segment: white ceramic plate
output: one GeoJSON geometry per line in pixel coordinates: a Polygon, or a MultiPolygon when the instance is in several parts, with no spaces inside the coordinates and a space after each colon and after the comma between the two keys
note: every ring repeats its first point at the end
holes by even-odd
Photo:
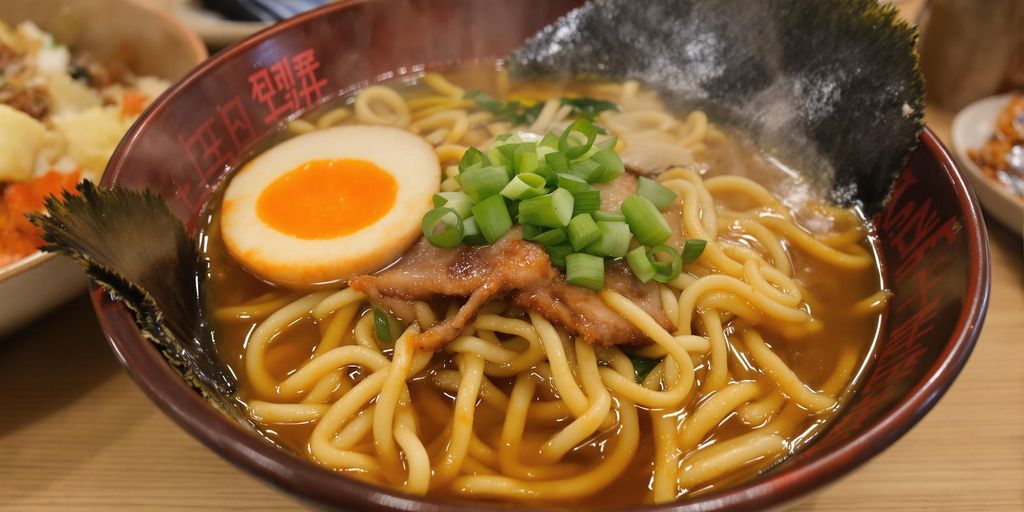
{"type": "Polygon", "coordinates": [[[19,327],[39,318],[44,313],[85,290],[88,280],[78,264],[63,256],[38,252],[0,269],[0,336],[4,336],[19,327]]]}
{"type": "Polygon", "coordinates": [[[1013,94],[1004,94],[983,99],[970,104],[957,114],[953,122],[951,135],[954,152],[963,169],[967,169],[967,175],[985,211],[992,217],[1024,236],[1024,199],[1018,198],[986,175],[969,157],[966,151],[970,148],[978,148],[988,141],[994,131],[995,120],[1008,103],[1013,94]]]}

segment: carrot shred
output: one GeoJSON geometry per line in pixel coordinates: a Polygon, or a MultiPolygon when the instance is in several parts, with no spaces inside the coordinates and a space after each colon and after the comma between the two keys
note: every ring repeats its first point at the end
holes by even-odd
{"type": "Polygon", "coordinates": [[[44,174],[27,181],[10,183],[3,187],[0,197],[0,266],[7,265],[25,257],[36,251],[43,243],[39,236],[41,233],[24,215],[43,210],[45,197],[56,195],[65,190],[73,191],[81,176],[80,170],[76,170],[70,173],[63,173],[52,170],[44,174]]]}

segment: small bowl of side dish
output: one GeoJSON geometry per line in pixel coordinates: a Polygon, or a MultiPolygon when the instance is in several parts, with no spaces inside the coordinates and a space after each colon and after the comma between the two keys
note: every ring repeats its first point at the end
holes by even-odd
{"type": "MultiPolygon", "coordinates": [[[[617,420],[608,414],[608,403],[588,417],[591,421],[568,434],[570,451],[585,442],[616,447],[606,454],[602,445],[562,462],[564,451],[551,458],[559,463],[546,466],[535,458],[531,465],[517,466],[521,452],[495,442],[500,430],[493,427],[506,422],[506,432],[518,430],[507,418],[517,417],[525,422],[525,411],[534,402],[528,365],[516,377],[515,392],[506,374],[500,385],[489,388],[490,399],[479,401],[480,409],[498,404],[497,410],[489,410],[489,430],[473,435],[473,410],[478,398],[471,395],[453,416],[450,433],[459,428],[462,443],[461,454],[447,459],[426,459],[447,451],[443,416],[452,414],[454,395],[462,396],[462,389],[476,388],[469,393],[477,394],[486,386],[478,377],[494,368],[480,360],[472,362],[484,369],[464,370],[460,359],[435,364],[428,369],[439,373],[418,377],[418,390],[408,392],[418,404],[421,388],[431,387],[444,376],[475,374],[475,385],[460,386],[462,376],[447,380],[450,393],[442,398],[433,393],[435,409],[445,412],[432,418],[429,412],[409,418],[412,408],[401,401],[407,376],[424,369],[420,355],[410,356],[409,341],[404,336],[396,338],[391,318],[385,313],[378,320],[377,309],[366,307],[364,296],[351,293],[352,288],[304,295],[298,291],[264,293],[269,283],[257,280],[234,263],[230,273],[218,269],[217,263],[208,258],[211,281],[215,278],[228,284],[225,294],[255,290],[259,293],[241,297],[241,309],[229,303],[228,309],[210,314],[232,319],[232,316],[251,322],[255,315],[262,320],[253,332],[235,326],[231,337],[237,345],[216,345],[229,353],[223,356],[229,365],[242,361],[240,352],[255,347],[260,360],[248,365],[240,373],[256,376],[242,392],[255,393],[248,398],[240,395],[228,397],[232,403],[218,402],[199,393],[173,368],[152,340],[158,337],[144,335],[125,304],[94,285],[92,297],[101,325],[119,359],[136,381],[161,408],[187,431],[225,458],[297,498],[333,508],[354,510],[389,509],[414,511],[544,509],[547,506],[566,506],[566,492],[581,487],[589,489],[589,499],[595,492],[616,493],[616,487],[638,492],[619,492],[615,503],[597,503],[605,507],[621,507],[620,510],[707,511],[708,510],[764,510],[785,506],[834,481],[890,446],[931,409],[963,367],[979,334],[989,295],[989,263],[987,237],[977,203],[953,159],[932,132],[926,128],[920,134],[919,143],[905,166],[884,209],[870,220],[872,244],[863,241],[868,229],[850,229],[829,238],[838,247],[856,252],[856,259],[870,259],[889,294],[871,295],[875,301],[859,295],[856,308],[873,312],[869,331],[876,334],[873,355],[862,358],[863,370],[855,390],[845,394],[845,403],[826,430],[778,464],[741,481],[723,481],[722,487],[694,496],[683,496],[678,502],[673,496],[651,507],[645,493],[649,475],[639,471],[625,473],[618,446],[633,443],[636,447],[638,431],[633,403],[651,399],[649,393],[633,393],[627,400],[624,393],[616,399],[624,414],[617,420]],[[353,373],[337,372],[337,382],[328,380],[334,377],[318,374],[316,379],[294,386],[297,397],[315,386],[320,399],[306,403],[266,402],[248,404],[268,413],[261,417],[269,421],[274,414],[286,420],[277,436],[270,428],[258,430],[252,408],[226,415],[225,410],[250,397],[274,399],[282,379],[325,369],[328,374],[343,369],[319,358],[331,354],[344,369],[358,366],[362,370],[353,373]],[[364,314],[359,323],[363,333],[352,332],[353,335],[334,333],[340,329],[307,323],[301,324],[301,333],[281,336],[288,339],[321,340],[319,328],[325,328],[323,338],[344,336],[347,345],[314,354],[320,348],[307,342],[293,347],[295,353],[263,356],[262,350],[287,326],[296,325],[323,310],[318,320],[329,319],[333,327],[336,320],[346,334],[356,312],[364,314]],[[396,459],[376,458],[377,448],[399,452],[412,461],[416,456],[416,493],[394,489],[414,480],[411,468],[405,480],[407,465],[396,459]],[[620,436],[591,436],[606,419],[619,431],[632,431],[620,436]],[[432,478],[432,467],[452,478],[431,490],[422,478],[432,478]],[[313,421],[329,417],[337,429],[317,434],[313,421]],[[319,360],[318,369],[306,371],[312,364],[292,373],[290,364],[319,360]],[[466,481],[467,486],[454,488],[455,477],[494,476],[466,481]],[[617,461],[608,465],[622,478],[607,480],[609,470],[600,470],[610,458],[617,461]],[[554,499],[537,504],[525,500],[550,492],[554,499]],[[544,480],[541,492],[535,486],[520,485],[523,479],[544,480]],[[391,411],[381,415],[362,407],[377,399],[372,407],[391,411]],[[504,415],[501,407],[509,410],[515,401],[518,413],[504,415]],[[315,450],[306,449],[314,442],[309,432],[313,429],[318,447],[315,450]],[[476,465],[466,463],[468,445],[476,465]],[[365,469],[364,478],[353,478],[353,472],[365,469]],[[482,494],[471,495],[465,491],[484,488],[482,494]],[[344,358],[359,353],[360,362],[344,358]],[[575,480],[570,484],[557,482],[561,478],[575,480]],[[273,368],[262,363],[276,358],[273,368]],[[347,342],[361,337],[360,346],[347,342]],[[458,425],[470,421],[469,431],[458,425]],[[349,407],[335,408],[350,399],[349,407]],[[394,350],[381,348],[393,342],[394,350]],[[578,478],[585,472],[594,478],[578,478]],[[385,373],[380,368],[399,368],[385,373]],[[599,482],[598,490],[587,486],[599,482]],[[356,398],[346,398],[351,389],[356,398]],[[276,321],[262,321],[272,315],[276,321]],[[595,463],[594,451],[602,463],[595,463]],[[537,467],[544,475],[532,472],[537,467]]],[[[279,141],[286,125],[297,132],[307,132],[291,141],[318,139],[343,128],[329,128],[335,122],[353,117],[378,120],[384,116],[411,130],[408,107],[415,100],[421,121],[441,111],[422,112],[434,107],[452,108],[452,102],[466,109],[478,101],[494,106],[492,98],[469,100],[465,91],[433,76],[433,90],[451,95],[447,98],[410,97],[408,102],[395,92],[385,90],[404,79],[428,81],[424,71],[445,69],[442,65],[492,60],[521,45],[523,40],[582,2],[533,1],[503,4],[512,22],[496,33],[478,21],[493,18],[493,12],[480,10],[479,4],[464,1],[422,1],[422,2],[347,1],[290,19],[224,51],[203,65],[161,97],[149,111],[147,111],[118,148],[101,185],[151,190],[166,200],[171,212],[182,221],[191,235],[203,235],[204,244],[220,244],[216,231],[235,229],[226,223],[217,224],[223,186],[230,178],[228,172],[242,162],[250,162],[249,167],[230,176],[253,176],[271,165],[254,165],[264,158],[289,174],[303,169],[303,158],[341,159],[338,165],[352,165],[351,160],[375,160],[384,169],[391,168],[388,158],[392,155],[408,156],[406,151],[395,151],[395,146],[361,144],[344,152],[326,151],[317,154],[290,146],[287,158],[273,148],[252,160],[257,151],[279,141]],[[374,108],[368,94],[361,105],[356,93],[373,91],[374,108]],[[339,108],[317,113],[316,108],[337,105],[339,108]],[[412,10],[396,14],[396,4],[412,10]],[[354,113],[344,101],[353,98],[354,113]]],[[[552,380],[575,382],[569,364],[578,364],[588,373],[581,377],[593,397],[602,396],[602,378],[622,384],[618,389],[636,390],[636,379],[641,379],[638,363],[606,359],[598,371],[594,350],[579,339],[565,347],[576,347],[572,362],[566,362],[564,340],[546,330],[545,323],[528,316],[533,325],[519,338],[504,335],[500,341],[495,333],[503,327],[475,327],[487,332],[464,346],[480,342],[491,348],[494,361],[503,360],[507,363],[532,349],[542,350],[525,338],[546,338],[545,357],[553,363],[544,362],[540,371],[554,376],[538,384],[550,386],[552,380]]],[[[750,446],[735,444],[717,455],[748,457],[729,466],[742,465],[749,462],[775,462],[767,457],[779,454],[769,450],[768,455],[761,454],[759,447],[789,446],[770,430],[750,446]]],[[[452,266],[434,271],[415,268],[409,275],[441,286],[458,286],[474,293],[473,283],[452,272],[452,266]]],[[[562,154],[566,162],[587,159],[594,140],[577,152],[570,132],[553,137],[558,147],[546,152],[562,154]]],[[[559,427],[576,424],[567,411],[572,407],[559,405],[560,397],[570,395],[546,391],[546,418],[557,417],[559,427]]],[[[684,129],[685,136],[696,126],[706,135],[707,117],[680,122],[663,112],[643,115],[648,120],[653,115],[658,125],[684,129]]],[[[691,201],[706,201],[698,197],[703,178],[679,170],[674,186],[683,194],[691,193],[691,201]]],[[[642,449],[647,459],[635,463],[642,471],[650,471],[652,455],[648,447],[656,445],[667,447],[663,436],[657,442],[646,424],[642,449]]],[[[530,162],[522,153],[535,155],[545,138],[538,137],[538,145],[517,139],[518,148],[505,148],[516,156],[517,166],[530,162]]],[[[637,313],[609,292],[602,297],[612,297],[608,302],[632,313],[613,315],[612,323],[632,321],[650,313],[637,313]]],[[[457,259],[466,274],[471,277],[490,275],[472,268],[495,257],[457,259]]],[[[559,110],[558,98],[550,98],[532,114],[538,118],[545,114],[549,125],[559,110]]],[[[590,399],[576,386],[577,405],[584,404],[573,414],[582,419],[598,399],[590,399]]],[[[449,136],[451,131],[439,131],[429,121],[418,124],[425,138],[435,137],[438,142],[449,136]]],[[[844,270],[824,278],[830,287],[846,287],[851,273],[844,270]]],[[[498,210],[507,208],[493,189],[487,198],[472,206],[475,215],[484,216],[483,202],[497,197],[498,210]]],[[[525,312],[498,311],[513,317],[494,320],[496,326],[503,320],[523,327],[525,312]]],[[[625,211],[602,218],[609,224],[633,223],[625,211]]],[[[478,156],[477,161],[460,162],[468,169],[492,168],[491,175],[502,176],[478,156]]],[[[502,110],[504,115],[527,115],[518,109],[526,105],[510,102],[502,110]]],[[[332,254],[345,249],[311,244],[314,254],[332,254]]],[[[833,311],[836,326],[855,313],[844,309],[833,311]]],[[[429,318],[436,313],[428,306],[413,308],[426,319],[421,323],[430,324],[429,318]]],[[[818,374],[820,383],[826,377],[841,374],[847,383],[858,380],[848,372],[818,374]]],[[[409,207],[421,208],[412,217],[417,221],[430,206],[422,201],[409,207]]],[[[670,463],[668,485],[674,493],[680,491],[670,463]]],[[[751,254],[753,248],[729,244],[735,255],[751,254]]],[[[742,341],[748,347],[765,345],[756,335],[742,341]]],[[[271,245],[260,233],[253,237],[259,249],[271,245]]],[[[616,91],[636,93],[636,85],[618,84],[616,91]]],[[[580,171],[592,177],[593,165],[579,165],[580,171]]],[[[672,372],[664,362],[655,377],[672,372]]],[[[720,462],[722,459],[708,453],[705,462],[720,462]]],[[[227,257],[202,250],[204,258],[227,257]]],[[[720,418],[710,410],[713,431],[720,418]]],[[[582,292],[574,295],[590,301],[595,297],[582,292]]],[[[676,405],[687,397],[664,398],[676,405]]],[[[521,450],[524,459],[537,443],[521,450]]],[[[650,326],[657,322],[646,322],[651,333],[663,328],[650,326]]],[[[522,440],[523,425],[519,423],[517,442],[522,440]]],[[[289,280],[267,272],[268,279],[289,280]]],[[[454,181],[458,166],[445,179],[454,181]]],[[[403,272],[406,259],[393,268],[403,272]]],[[[237,188],[224,194],[247,194],[237,188]]],[[[249,196],[262,202],[263,192],[249,196]]],[[[319,196],[312,186],[306,195],[319,196]]],[[[687,288],[685,277],[676,289],[687,288]]],[[[743,212],[725,211],[723,214],[736,216],[743,212]]],[[[690,362],[685,353],[676,360],[690,362]]],[[[205,274],[197,280],[206,287],[205,274]]],[[[425,252],[436,250],[422,243],[425,252]]],[[[614,141],[601,149],[614,149],[614,141]]],[[[688,337],[693,346],[704,345],[688,337]]],[[[729,306],[742,313],[743,306],[729,306]]],[[[671,448],[661,452],[673,457],[671,448]]],[[[649,148],[659,143],[646,140],[649,148]]],[[[496,162],[500,153],[490,152],[496,162]]],[[[219,331],[216,336],[219,341],[225,331],[219,331]]],[[[771,409],[769,418],[781,409],[771,409]]],[[[767,424],[746,426],[755,429],[767,424]]],[[[599,306],[599,302],[579,302],[599,306]]],[[[566,430],[551,429],[546,434],[566,430]]],[[[676,304],[683,311],[682,299],[676,304]]],[[[399,184],[397,195],[406,183],[399,184]]],[[[661,215],[656,209],[651,218],[661,215]]],[[[737,294],[746,287],[734,288],[737,294]]],[[[598,328],[594,338],[603,334],[598,328]]],[[[562,302],[565,307],[579,306],[562,302]]],[[[275,146],[279,150],[290,143],[275,146]]],[[[676,341],[664,341],[663,347],[676,341]]],[[[702,229],[694,222],[693,230],[702,229]]],[[[461,128],[459,138],[467,133],[461,128]]],[[[434,219],[436,226],[443,216],[434,219]]],[[[792,286],[787,292],[803,286],[792,286]]],[[[760,354],[772,351],[758,349],[760,354]]],[[[495,371],[494,382],[500,382],[495,371]]],[[[803,314],[790,312],[803,319],[803,314]]],[[[693,349],[707,351],[725,349],[693,349]]]]}
{"type": "MultiPolygon", "coordinates": [[[[961,168],[965,170],[984,209],[995,218],[1019,234],[1024,235],[1024,195],[1018,195],[1010,191],[1005,185],[983,171],[969,153],[983,147],[993,137],[997,120],[1015,96],[1019,97],[1024,93],[1018,92],[984,98],[969,105],[960,111],[953,120],[951,135],[953,149],[961,168]]],[[[1020,119],[1018,123],[1024,132],[1024,119],[1020,119]]],[[[1018,159],[1024,160],[1024,150],[1018,159]]]]}
{"type": "Polygon", "coordinates": [[[21,216],[40,208],[43,197],[71,188],[81,178],[100,179],[111,151],[140,112],[169,84],[208,56],[201,41],[171,16],[132,0],[101,0],[85,2],[62,0],[5,0],[0,7],[0,77],[0,138],[0,166],[0,238],[0,336],[13,330],[84,289],[87,281],[76,265],[65,258],[37,252],[34,230],[21,216]]]}

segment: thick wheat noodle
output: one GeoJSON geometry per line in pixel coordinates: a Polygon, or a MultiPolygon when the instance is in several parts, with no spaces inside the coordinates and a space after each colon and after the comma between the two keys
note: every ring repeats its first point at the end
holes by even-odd
{"type": "Polygon", "coordinates": [[[320,341],[317,345],[314,356],[320,355],[327,351],[337,347],[341,345],[346,334],[351,330],[353,322],[360,308],[360,304],[350,304],[339,309],[327,324],[320,341]]]}
{"type": "Polygon", "coordinates": [[[319,129],[325,129],[339,124],[350,118],[352,114],[351,110],[345,107],[331,109],[318,118],[316,122],[316,127],[319,129]]]}
{"type": "Polygon", "coordinates": [[[319,292],[305,296],[274,312],[253,331],[245,350],[245,370],[252,387],[256,391],[257,395],[266,398],[270,398],[276,395],[276,385],[264,363],[266,350],[277,335],[297,320],[309,316],[315,305],[329,294],[326,292],[319,292]]]}
{"type": "Polygon", "coordinates": [[[799,289],[793,281],[785,274],[773,267],[767,266],[761,266],[753,260],[748,260],[744,265],[744,278],[757,292],[787,307],[796,307],[801,303],[802,299],[799,289]]]}
{"type": "Polygon", "coordinates": [[[469,123],[466,112],[462,110],[445,110],[433,114],[413,122],[409,125],[409,129],[418,133],[422,133],[427,130],[434,130],[444,128],[448,130],[444,140],[444,144],[454,144],[462,139],[466,133],[469,127],[469,123]]]}
{"type": "Polygon", "coordinates": [[[529,130],[535,133],[543,133],[547,131],[553,122],[560,105],[559,100],[551,99],[544,102],[544,104],[537,116],[535,120],[529,128],[529,130]]]}
{"type": "Polygon", "coordinates": [[[405,332],[395,343],[395,349],[391,362],[382,371],[387,371],[387,377],[377,397],[373,426],[374,445],[385,469],[398,468],[400,465],[397,450],[395,446],[395,414],[402,398],[415,350],[411,341],[412,336],[418,332],[418,328],[412,327],[405,332]]]}
{"type": "Polygon", "coordinates": [[[777,217],[764,215],[760,217],[760,222],[769,228],[777,231],[786,236],[788,241],[816,259],[841,268],[852,269],[864,269],[870,267],[873,263],[873,259],[870,253],[866,250],[857,246],[857,254],[844,253],[820,241],[792,222],[777,217]]]}
{"type": "Polygon", "coordinates": [[[452,83],[442,75],[437,73],[429,72],[424,74],[422,79],[424,84],[439,94],[452,98],[460,99],[464,97],[465,91],[460,87],[452,83]]]}
{"type": "Polygon", "coordinates": [[[700,220],[700,225],[704,227],[705,234],[712,238],[717,238],[718,234],[718,213],[716,207],[716,203],[711,193],[705,188],[703,179],[696,173],[692,170],[687,168],[673,168],[660,175],[658,180],[662,182],[672,179],[679,179],[688,182],[692,186],[699,201],[700,210],[697,216],[700,220]]]}
{"type": "Polygon", "coordinates": [[[339,450],[348,450],[352,449],[365,439],[372,430],[373,417],[375,409],[375,405],[370,405],[362,410],[350,421],[333,436],[330,441],[331,445],[339,450]]]}
{"type": "Polygon", "coordinates": [[[701,321],[706,335],[710,342],[711,349],[708,358],[709,366],[705,375],[705,379],[701,387],[701,393],[705,395],[720,389],[728,383],[729,377],[727,362],[728,358],[727,342],[720,317],[716,309],[707,309],[701,315],[701,321]]]}
{"type": "Polygon", "coordinates": [[[453,426],[450,441],[441,461],[435,468],[434,476],[437,485],[448,482],[456,476],[468,451],[472,435],[476,405],[483,378],[484,360],[476,355],[464,355],[457,359],[462,376],[455,402],[452,420],[453,426]]]}
{"type": "MultiPolygon", "coordinates": [[[[435,147],[435,152],[438,156],[439,162],[443,163],[448,162],[459,162],[467,149],[467,147],[457,144],[448,144],[435,147]]],[[[455,174],[458,174],[458,169],[456,165],[455,170],[455,174]]]]}
{"type": "Polygon", "coordinates": [[[682,375],[678,376],[674,386],[662,391],[650,390],[636,384],[634,379],[625,377],[618,372],[605,368],[601,368],[601,375],[608,387],[619,396],[648,407],[657,408],[666,408],[680,405],[687,397],[694,383],[694,368],[690,357],[682,345],[647,313],[637,305],[612,290],[606,289],[600,292],[602,300],[618,313],[636,326],[656,343],[666,350],[667,357],[674,361],[682,375]]]}
{"type": "Polygon", "coordinates": [[[573,474],[579,466],[560,463],[541,465],[526,465],[519,461],[520,449],[529,409],[533,399],[536,384],[528,375],[522,374],[517,377],[510,396],[502,429],[500,442],[498,450],[499,466],[503,474],[527,480],[562,478],[573,474]]]}
{"type": "Polygon", "coordinates": [[[679,302],[679,319],[677,323],[677,332],[681,334],[691,334],[691,319],[697,303],[703,294],[712,291],[727,291],[748,302],[771,318],[789,322],[800,323],[809,321],[810,315],[804,310],[783,305],[763,295],[748,284],[731,276],[721,275],[712,275],[703,277],[682,292],[679,302]]]}
{"type": "Polygon", "coordinates": [[[358,121],[366,124],[395,126],[404,128],[410,123],[410,110],[404,99],[396,91],[384,86],[369,86],[360,91],[356,97],[354,105],[355,114],[358,121]],[[380,103],[390,111],[382,114],[374,108],[374,103],[380,103]]]}
{"type": "Polygon", "coordinates": [[[268,423],[297,422],[306,422],[319,419],[326,411],[329,406],[321,403],[317,404],[295,403],[273,403],[260,400],[249,400],[248,405],[248,414],[255,420],[268,423]]]}
{"type": "Polygon", "coordinates": [[[748,402],[763,392],[761,386],[755,382],[743,381],[728,384],[703,399],[696,409],[682,424],[679,429],[679,448],[686,452],[696,447],[704,437],[716,427],[729,415],[736,411],[739,406],[748,402]]]}
{"type": "Polygon", "coordinates": [[[778,435],[762,432],[758,430],[714,445],[697,452],[683,460],[679,475],[680,487],[691,489],[757,460],[782,454],[786,451],[787,446],[784,438],[778,435]]]}
{"type": "Polygon", "coordinates": [[[342,387],[342,392],[347,391],[350,387],[348,380],[343,377],[341,370],[335,370],[322,377],[300,401],[300,403],[309,404],[324,404],[330,401],[335,389],[342,387]]]}
{"type": "Polygon", "coordinates": [[[754,219],[748,218],[739,218],[733,221],[736,225],[740,227],[744,233],[754,238],[765,248],[771,260],[772,266],[780,272],[790,277],[793,273],[792,264],[789,257],[779,238],[769,229],[754,219]]]}
{"type": "Polygon", "coordinates": [[[747,425],[752,426],[761,425],[773,415],[779,411],[786,401],[786,397],[781,393],[777,391],[771,391],[770,393],[761,398],[743,405],[737,411],[740,419],[747,425]]]}
{"type": "Polygon", "coordinates": [[[855,313],[862,315],[877,314],[884,310],[893,294],[887,290],[881,290],[855,303],[852,308],[855,313]]]}
{"type": "MultiPolygon", "coordinates": [[[[617,478],[625,471],[637,448],[639,440],[639,426],[635,404],[623,397],[617,397],[621,419],[619,431],[615,438],[615,443],[607,456],[595,467],[568,478],[544,481],[525,481],[502,476],[473,476],[461,477],[454,482],[455,491],[467,495],[514,498],[525,500],[548,499],[563,499],[576,496],[588,495],[606,486],[617,478]]],[[[627,367],[616,365],[615,371],[625,378],[632,375],[633,367],[627,363],[627,367]]]]}
{"type": "MultiPolygon", "coordinates": [[[[739,276],[742,272],[742,265],[725,254],[719,246],[717,239],[717,233],[713,234],[703,225],[700,212],[701,206],[696,189],[690,182],[683,179],[673,179],[660,182],[662,185],[676,193],[682,198],[683,212],[683,227],[686,234],[691,238],[703,239],[707,241],[705,248],[700,260],[702,265],[708,265],[726,274],[733,276],[739,276]]],[[[714,229],[717,231],[717,221],[714,229]]]]}
{"type": "Polygon", "coordinates": [[[237,306],[222,307],[215,310],[214,315],[217,320],[222,321],[244,320],[264,318],[272,314],[293,301],[294,297],[285,296],[261,302],[237,306]]]}
{"type": "Polygon", "coordinates": [[[767,345],[755,330],[749,329],[743,332],[742,337],[748,353],[767,376],[774,381],[781,391],[798,404],[814,412],[821,412],[834,406],[836,402],[834,398],[824,393],[811,390],[767,345]]]}
{"type": "Polygon", "coordinates": [[[611,397],[606,386],[602,383],[593,346],[578,338],[574,341],[577,355],[577,366],[580,370],[580,376],[584,387],[590,400],[590,404],[585,413],[579,416],[545,443],[540,450],[540,461],[547,463],[557,461],[600,428],[611,408],[611,397]]]}
{"type": "Polygon", "coordinates": [[[381,352],[380,346],[374,335],[372,335],[374,319],[372,314],[364,314],[356,323],[356,325],[352,332],[356,345],[369,349],[376,352],[381,352]]]}

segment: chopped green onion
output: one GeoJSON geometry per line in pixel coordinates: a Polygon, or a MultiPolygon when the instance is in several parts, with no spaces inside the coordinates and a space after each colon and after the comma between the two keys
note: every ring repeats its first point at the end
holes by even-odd
{"type": "Polygon", "coordinates": [[[574,200],[574,210],[573,214],[576,215],[583,213],[589,213],[597,211],[600,207],[601,199],[600,192],[595,189],[581,191],[572,193],[574,200]]]}
{"type": "Polygon", "coordinates": [[[597,133],[597,128],[591,121],[581,118],[572,123],[561,135],[559,139],[559,151],[564,154],[570,160],[576,159],[588,152],[594,143],[597,133]]]}
{"type": "Polygon", "coordinates": [[[570,163],[570,173],[579,177],[588,183],[595,183],[603,176],[604,170],[600,164],[592,160],[586,160],[570,163]]]}
{"type": "Polygon", "coordinates": [[[548,254],[551,260],[552,264],[556,267],[564,269],[566,265],[565,257],[574,252],[572,248],[568,243],[560,245],[544,246],[545,250],[548,254]]]}
{"type": "Polygon", "coordinates": [[[596,211],[591,213],[595,221],[601,221],[624,222],[626,217],[620,213],[611,212],[603,211],[596,211]]]}
{"type": "Polygon", "coordinates": [[[677,198],[677,194],[655,181],[645,177],[640,177],[638,181],[638,186],[636,194],[644,197],[651,201],[656,206],[659,211],[663,211],[669,207],[677,198]]]}
{"type": "Polygon", "coordinates": [[[539,161],[537,153],[533,151],[528,152],[523,152],[517,155],[516,156],[516,162],[515,169],[518,174],[529,173],[534,173],[539,166],[539,161]]]}
{"type": "Polygon", "coordinates": [[[491,165],[489,158],[485,154],[475,147],[470,147],[464,152],[459,164],[459,171],[462,173],[471,168],[480,167],[485,167],[491,165]]]}
{"type": "Polygon", "coordinates": [[[563,188],[559,188],[551,193],[519,202],[519,209],[518,218],[520,223],[531,224],[553,228],[566,226],[569,222],[573,213],[574,199],[572,194],[563,188]]]}
{"type": "Polygon", "coordinates": [[[613,136],[609,137],[602,141],[596,142],[594,146],[599,150],[608,149],[614,149],[618,142],[618,138],[613,136]]]}
{"type": "Polygon", "coordinates": [[[562,173],[557,175],[558,186],[569,191],[571,193],[575,193],[583,191],[594,190],[594,187],[578,176],[566,173],[562,173]]]}
{"type": "Polygon", "coordinates": [[[625,256],[628,250],[632,236],[629,226],[623,222],[615,222],[599,221],[597,224],[601,235],[599,239],[586,247],[585,251],[593,255],[616,258],[625,256]]]}
{"type": "Polygon", "coordinates": [[[590,244],[598,240],[601,235],[597,224],[589,214],[584,213],[575,216],[568,225],[568,238],[574,250],[578,251],[590,244]]]}
{"type": "Polygon", "coordinates": [[[699,258],[705,249],[707,242],[706,240],[698,239],[687,239],[684,245],[682,253],[682,264],[692,264],[699,258]]]}
{"type": "Polygon", "coordinates": [[[394,343],[404,330],[400,323],[390,315],[379,309],[374,308],[374,326],[376,337],[381,343],[390,344],[394,343]]]}
{"type": "Polygon", "coordinates": [[[545,154],[545,160],[549,167],[557,174],[565,173],[569,171],[569,160],[564,153],[557,152],[545,154]]]}
{"type": "Polygon", "coordinates": [[[453,209],[460,217],[464,219],[471,215],[471,210],[473,202],[468,195],[463,192],[441,192],[433,195],[433,207],[445,207],[453,209]]]}
{"type": "Polygon", "coordinates": [[[463,220],[464,230],[463,238],[462,242],[466,244],[475,245],[483,245],[486,241],[479,229],[476,223],[476,218],[471,216],[463,220]]]}
{"type": "Polygon", "coordinates": [[[520,200],[543,195],[549,191],[545,188],[547,183],[546,179],[540,175],[529,173],[517,174],[499,193],[503,196],[513,200],[520,200]]]}
{"type": "Polygon", "coordinates": [[[638,246],[626,254],[626,260],[630,268],[634,274],[642,283],[646,283],[655,277],[656,271],[652,263],[644,246],[638,246]]]}
{"type": "Polygon", "coordinates": [[[502,237],[512,226],[512,221],[503,197],[499,195],[493,195],[476,204],[472,210],[477,225],[480,231],[487,243],[492,244],[502,237]]]}
{"type": "Polygon", "coordinates": [[[591,162],[598,164],[602,170],[601,174],[593,180],[587,180],[593,183],[603,183],[614,180],[625,171],[624,165],[618,154],[613,149],[601,149],[591,156],[591,162]]]}
{"type": "Polygon", "coordinates": [[[681,272],[682,260],[678,252],[672,247],[665,245],[658,245],[650,249],[649,255],[649,259],[656,271],[654,279],[660,283],[667,283],[678,277],[681,272]],[[657,256],[662,253],[670,262],[666,262],[657,256]]]}
{"type": "Polygon", "coordinates": [[[601,290],[604,285],[604,258],[584,253],[573,253],[565,256],[566,270],[566,281],[571,284],[597,290],[601,290]]]}
{"type": "Polygon", "coordinates": [[[554,228],[533,237],[532,241],[548,246],[557,245],[565,243],[568,239],[565,228],[554,228]]]}
{"type": "Polygon", "coordinates": [[[478,203],[489,197],[500,193],[509,182],[509,177],[505,168],[497,166],[490,166],[470,169],[461,175],[461,185],[463,190],[474,202],[478,203]]]}
{"type": "Polygon", "coordinates": [[[652,202],[643,196],[635,195],[626,198],[621,207],[621,211],[625,217],[630,229],[641,243],[647,245],[656,245],[664,243],[671,235],[671,231],[666,220],[652,202]]]}
{"type": "Polygon", "coordinates": [[[422,219],[421,228],[424,236],[432,245],[444,248],[457,246],[462,241],[464,234],[464,225],[462,220],[453,208],[439,207],[428,212],[422,219]]]}
{"type": "Polygon", "coordinates": [[[546,147],[554,150],[558,150],[558,145],[559,139],[558,135],[552,132],[546,133],[538,143],[538,150],[541,147],[546,147]]]}
{"type": "Polygon", "coordinates": [[[636,382],[641,383],[652,370],[661,362],[662,358],[647,358],[630,354],[629,358],[633,365],[636,382]]]}
{"type": "Polygon", "coordinates": [[[521,224],[522,229],[522,233],[523,239],[529,241],[533,241],[536,236],[546,231],[547,230],[543,227],[530,224],[521,224]]]}
{"type": "Polygon", "coordinates": [[[618,111],[618,106],[614,103],[610,101],[597,99],[589,97],[578,97],[576,98],[561,98],[561,104],[570,106],[575,114],[581,117],[592,120],[600,113],[607,110],[618,111]]]}

